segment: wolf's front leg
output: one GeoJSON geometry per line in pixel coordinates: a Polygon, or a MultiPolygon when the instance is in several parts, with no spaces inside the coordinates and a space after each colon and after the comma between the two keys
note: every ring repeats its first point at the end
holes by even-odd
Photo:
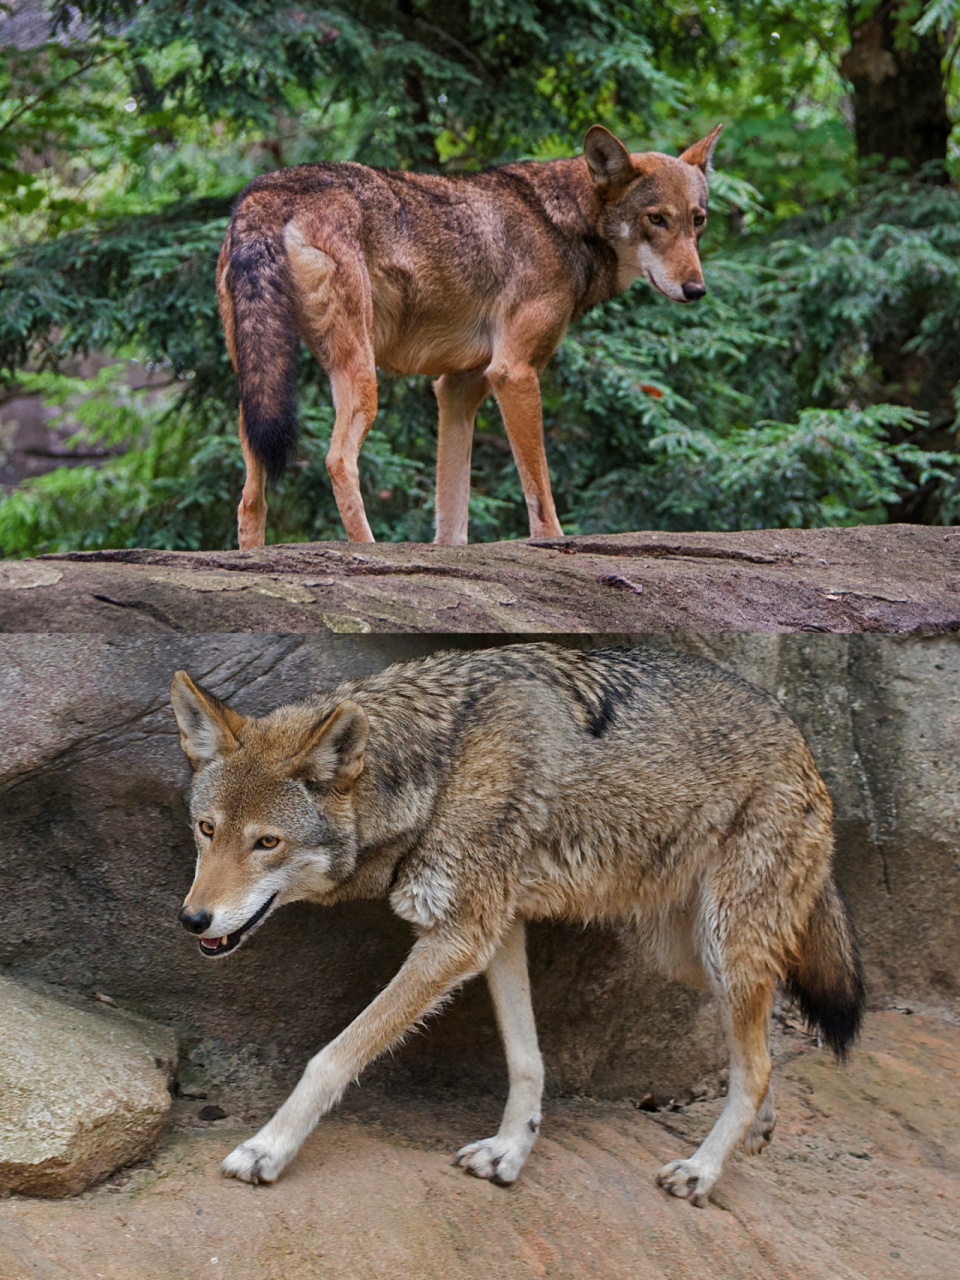
{"type": "Polygon", "coordinates": [[[483,968],[487,956],[460,936],[426,934],[416,942],[401,970],[368,1007],[336,1038],[309,1062],[296,1088],[272,1119],[253,1137],[236,1148],[223,1162],[222,1173],[253,1183],[274,1181],[298,1150],[321,1117],[335,1105],[347,1085],[372,1061],[436,1006],[456,986],[483,968]]]}
{"type": "MultiPolygon", "coordinates": [[[[485,373],[494,390],[517,467],[529,515],[531,538],[551,538],[563,536],[553,501],[545,449],[540,384],[536,370],[521,354],[529,335],[525,322],[532,318],[521,312],[513,321],[514,331],[508,332],[485,373]]],[[[547,303],[545,299],[538,299],[536,310],[541,311],[547,303]]]]}
{"type": "Polygon", "coordinates": [[[476,1175],[504,1185],[515,1181],[536,1140],[540,1128],[543,1072],[531,1002],[525,946],[525,925],[518,919],[487,967],[486,974],[507,1058],[509,1081],[508,1098],[498,1135],[461,1148],[455,1163],[476,1175]]]}

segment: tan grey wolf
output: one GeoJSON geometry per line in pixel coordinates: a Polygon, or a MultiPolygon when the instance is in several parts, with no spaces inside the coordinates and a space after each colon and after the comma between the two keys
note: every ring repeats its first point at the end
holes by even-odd
{"type": "Polygon", "coordinates": [[[390,373],[431,375],[439,406],[435,541],[466,545],[474,415],[492,388],[497,400],[522,483],[533,537],[560,537],[545,455],[539,377],[572,320],[623,290],[640,275],[675,302],[695,301],[706,293],[697,247],[707,219],[707,173],[720,125],[677,158],[654,152],[632,154],[601,125],[588,130],[582,156],[548,162],[520,162],[453,177],[373,169],[356,163],[324,163],[283,169],[255,179],[240,195],[219,257],[217,289],[227,345],[239,382],[241,440],[247,472],[237,518],[240,548],[263,546],[266,520],[265,481],[279,478],[296,443],[295,366],[298,335],[328,373],[337,414],[326,464],[348,539],[373,542],[359,485],[358,454],[377,412],[377,365],[390,373]]]}
{"type": "Polygon", "coordinates": [[[735,1145],[761,1151],[774,1130],[768,1027],[775,984],[782,979],[826,1042],[841,1058],[860,1028],[863,988],[854,936],[831,874],[832,803],[800,731],[774,699],[706,661],[637,647],[581,652],[534,642],[466,654],[444,653],[391,668],[257,719],[245,718],[177,672],[171,694],[183,746],[195,771],[190,805],[198,849],[197,874],[178,917],[207,957],[227,956],[283,903],[384,897],[418,935],[400,972],[360,1015],[309,1062],[297,1087],[271,1120],[223,1161],[223,1173],[253,1182],[274,1180],[351,1081],[470,977],[485,971],[506,1053],[510,1089],[499,1133],[461,1149],[457,1162],[474,1174],[507,1184],[515,1180],[540,1131],[543,1072],[531,1006],[525,951],[525,922],[549,917],[575,921],[632,920],[661,970],[716,994],[730,1051],[729,1093],[720,1118],[697,1152],[660,1169],[658,1182],[702,1207],[735,1145]]]}

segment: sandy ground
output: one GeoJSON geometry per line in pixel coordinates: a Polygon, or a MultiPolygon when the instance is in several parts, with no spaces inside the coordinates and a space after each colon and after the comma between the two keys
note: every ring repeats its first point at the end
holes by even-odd
{"type": "Polygon", "coordinates": [[[629,1101],[547,1100],[542,1137],[516,1187],[504,1189],[467,1177],[449,1163],[456,1146],[495,1130],[499,1102],[491,1097],[400,1098],[353,1090],[344,1109],[321,1125],[278,1185],[254,1188],[220,1178],[219,1159],[251,1129],[233,1116],[202,1124],[199,1101],[177,1100],[170,1130],[153,1159],[70,1201],[43,1201],[11,1196],[0,1203],[0,1280],[304,1280],[312,1278],[427,1280],[539,1276],[564,1277],[804,1280],[945,1277],[960,1274],[960,1026],[943,1017],[889,1010],[869,1015],[861,1045],[843,1071],[788,1023],[775,1034],[778,1128],[772,1145],[761,1157],[733,1156],[708,1208],[702,1211],[658,1191],[653,1179],[659,1164],[686,1152],[705,1134],[723,1102],[717,1097],[673,1111],[645,1112],[629,1101]]]}

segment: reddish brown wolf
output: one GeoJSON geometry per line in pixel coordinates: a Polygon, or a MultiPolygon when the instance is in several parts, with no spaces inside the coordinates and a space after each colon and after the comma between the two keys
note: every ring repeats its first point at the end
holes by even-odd
{"type": "Polygon", "coordinates": [[[329,374],[337,416],[326,463],[348,539],[373,542],[359,486],[358,453],[377,413],[377,365],[393,374],[432,375],[439,408],[435,541],[455,546],[467,543],[471,448],[475,413],[491,389],[497,399],[525,494],[532,538],[560,536],[544,446],[539,377],[572,320],[623,290],[642,273],[655,289],[679,303],[697,300],[706,293],[697,246],[707,219],[707,173],[720,125],[677,158],[654,152],[632,154],[601,125],[588,130],[582,156],[549,162],[522,162],[451,177],[372,169],[355,163],[324,163],[281,170],[254,180],[239,197],[218,263],[217,290],[229,353],[237,373],[241,400],[240,435],[247,472],[237,518],[240,548],[263,546],[266,520],[265,483],[280,477],[296,443],[295,371],[298,335],[329,374]]]}

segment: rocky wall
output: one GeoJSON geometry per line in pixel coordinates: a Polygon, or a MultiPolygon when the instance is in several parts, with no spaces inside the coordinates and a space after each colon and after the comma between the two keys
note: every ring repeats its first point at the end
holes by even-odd
{"type": "MultiPolygon", "coordinates": [[[[478,637],[215,634],[183,636],[0,635],[0,969],[83,993],[105,992],[123,1006],[173,1025],[182,1039],[182,1087],[197,1089],[217,1079],[248,1090],[286,1088],[309,1056],[360,1010],[396,971],[410,942],[410,932],[382,903],[287,907],[266,924],[252,943],[223,964],[204,961],[175,918],[191,878],[194,853],[182,792],[189,778],[167,697],[171,674],[180,666],[245,712],[257,714],[344,677],[361,675],[439,647],[487,643],[478,637]]],[[[836,802],[837,874],[860,933],[871,1001],[960,1002],[960,644],[955,636],[691,635],[648,637],[648,642],[703,653],[776,694],[803,728],[836,802]]],[[[530,954],[538,1022],[552,1089],[618,1096],[680,1096],[713,1076],[723,1061],[712,1002],[649,971],[628,929],[575,929],[556,923],[531,928],[530,954]]],[[[419,1035],[369,1073],[370,1084],[383,1088],[473,1081],[503,1090],[502,1058],[484,985],[477,980],[419,1035]]]]}

